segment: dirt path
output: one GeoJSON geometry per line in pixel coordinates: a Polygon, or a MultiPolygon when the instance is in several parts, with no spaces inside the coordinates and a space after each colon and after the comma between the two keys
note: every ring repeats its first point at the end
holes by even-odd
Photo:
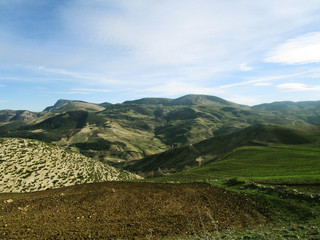
{"type": "Polygon", "coordinates": [[[98,239],[138,239],[148,237],[158,237],[174,235],[184,235],[207,230],[212,231],[230,228],[242,228],[247,226],[261,223],[266,220],[253,202],[230,192],[202,183],[178,184],[129,183],[121,182],[106,182],[81,185],[38,192],[15,195],[0,194],[0,239],[29,239],[87,239],[91,238],[98,239]]]}

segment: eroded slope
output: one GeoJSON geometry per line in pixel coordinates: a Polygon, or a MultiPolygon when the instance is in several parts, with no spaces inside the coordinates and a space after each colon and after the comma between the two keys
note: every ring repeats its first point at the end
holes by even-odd
{"type": "Polygon", "coordinates": [[[67,186],[91,182],[114,181],[139,178],[140,177],[125,171],[119,170],[95,160],[74,152],[68,151],[60,147],[34,140],[11,138],[0,139],[0,192],[27,192],[67,186]]]}

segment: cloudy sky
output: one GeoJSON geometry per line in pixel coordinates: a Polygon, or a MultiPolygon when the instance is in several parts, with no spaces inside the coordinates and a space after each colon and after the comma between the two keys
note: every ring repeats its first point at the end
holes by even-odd
{"type": "Polygon", "coordinates": [[[216,96],[242,104],[253,105],[265,102],[289,100],[293,101],[320,100],[320,0],[314,0],[126,0],[0,0],[0,109],[24,109],[39,111],[61,99],[72,99],[98,103],[105,102],[116,103],[146,97],[165,97],[174,98],[187,94],[204,94],[216,96]]]}

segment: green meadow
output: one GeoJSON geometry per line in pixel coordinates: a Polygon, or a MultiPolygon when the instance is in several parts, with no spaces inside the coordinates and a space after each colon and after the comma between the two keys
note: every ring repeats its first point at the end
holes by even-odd
{"type": "Polygon", "coordinates": [[[196,181],[233,178],[235,177],[262,183],[283,184],[311,184],[320,183],[320,148],[313,147],[289,146],[259,147],[255,146],[248,146],[238,148],[218,159],[210,162],[203,166],[196,167],[189,170],[174,174],[169,177],[165,177],[168,179],[196,181]]]}

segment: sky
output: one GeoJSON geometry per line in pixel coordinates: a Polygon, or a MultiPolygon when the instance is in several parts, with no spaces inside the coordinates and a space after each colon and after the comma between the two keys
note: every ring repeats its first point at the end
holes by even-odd
{"type": "Polygon", "coordinates": [[[158,97],[175,98],[188,94],[203,94],[217,96],[240,104],[253,105],[278,101],[311,101],[320,100],[320,0],[135,0],[0,0],[0,109],[24,109],[34,111],[42,111],[45,107],[53,105],[58,99],[79,100],[96,103],[108,102],[117,103],[147,97],[158,97]]]}

